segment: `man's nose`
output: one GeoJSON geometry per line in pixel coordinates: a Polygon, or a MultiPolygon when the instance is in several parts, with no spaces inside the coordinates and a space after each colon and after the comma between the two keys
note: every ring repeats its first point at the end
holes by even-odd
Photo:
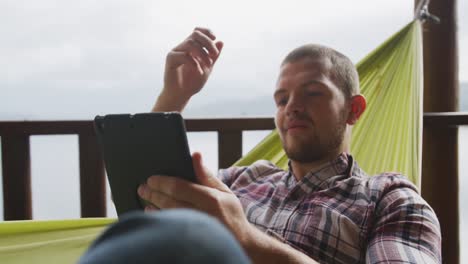
{"type": "Polygon", "coordinates": [[[298,96],[294,96],[290,98],[287,105],[286,106],[286,110],[287,114],[290,114],[301,113],[305,111],[305,103],[303,99],[299,94],[298,96]]]}

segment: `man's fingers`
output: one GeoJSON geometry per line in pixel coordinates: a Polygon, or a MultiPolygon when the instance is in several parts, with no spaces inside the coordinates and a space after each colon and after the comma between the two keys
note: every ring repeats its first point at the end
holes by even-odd
{"type": "Polygon", "coordinates": [[[147,212],[157,211],[161,209],[151,204],[149,204],[145,206],[144,211],[147,212]]]}
{"type": "Polygon", "coordinates": [[[217,189],[224,192],[230,192],[229,188],[220,180],[214,176],[212,174],[203,164],[201,154],[198,152],[196,152],[192,154],[192,160],[194,171],[198,180],[200,184],[208,187],[217,189]]]}
{"type": "Polygon", "coordinates": [[[156,201],[162,198],[155,194],[157,193],[161,193],[171,197],[176,200],[188,203],[197,204],[206,204],[210,202],[211,196],[213,190],[210,188],[178,178],[169,176],[152,176],[147,180],[147,184],[140,186],[144,189],[138,189],[138,193],[144,200],[148,200],[158,206],[156,201]]]}
{"type": "Polygon", "coordinates": [[[166,59],[167,65],[166,67],[174,69],[182,65],[187,64],[191,65],[191,66],[196,68],[200,75],[203,75],[205,70],[204,69],[204,64],[199,62],[198,60],[191,55],[185,52],[179,51],[171,51],[168,55],[166,59]]]}
{"type": "Polygon", "coordinates": [[[188,38],[182,43],[173,50],[174,51],[180,52],[184,52],[191,55],[193,57],[200,63],[202,67],[208,66],[209,68],[213,64],[213,60],[207,52],[201,45],[200,43],[192,38],[188,38]]]}
{"type": "Polygon", "coordinates": [[[195,60],[188,53],[179,51],[170,51],[167,56],[167,60],[168,66],[172,68],[176,68],[184,64],[192,64],[193,66],[197,66],[197,64],[195,60]]]}
{"type": "Polygon", "coordinates": [[[203,33],[207,36],[212,40],[216,40],[216,37],[210,29],[201,27],[197,27],[193,30],[195,31],[199,31],[203,33]]]}
{"type": "Polygon", "coordinates": [[[152,199],[155,200],[154,204],[158,207],[162,209],[185,208],[187,208],[196,209],[193,204],[187,202],[174,199],[173,197],[161,192],[158,192],[152,191],[154,197],[156,197],[152,199]]]}
{"type": "Polygon", "coordinates": [[[154,189],[147,185],[143,185],[138,188],[138,193],[141,197],[149,202],[155,206],[151,207],[151,205],[145,207],[145,211],[148,210],[148,211],[153,210],[158,208],[160,209],[183,208],[190,208],[195,209],[194,204],[181,200],[180,200],[173,196],[169,194],[164,193],[154,189]]]}
{"type": "Polygon", "coordinates": [[[173,50],[180,51],[185,51],[194,54],[201,60],[203,60],[206,66],[211,66],[215,60],[219,57],[220,52],[220,48],[222,48],[222,42],[215,42],[216,37],[208,28],[197,27],[187,39],[173,50]],[[211,59],[210,63],[207,62],[203,56],[205,53],[208,54],[211,59]],[[192,49],[197,47],[198,51],[192,49]]]}
{"type": "Polygon", "coordinates": [[[219,52],[218,48],[213,40],[212,40],[206,35],[201,32],[196,30],[192,34],[193,39],[199,43],[201,47],[207,50],[209,54],[212,58],[216,58],[219,54],[219,52]]]}

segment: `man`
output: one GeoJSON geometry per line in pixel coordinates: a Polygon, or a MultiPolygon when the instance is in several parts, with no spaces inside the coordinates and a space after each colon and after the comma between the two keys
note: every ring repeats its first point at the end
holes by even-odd
{"type": "MultiPolygon", "coordinates": [[[[284,148],[290,160],[288,171],[284,171],[266,161],[259,161],[248,167],[233,167],[220,171],[217,178],[204,168],[200,153],[193,154],[193,163],[199,184],[190,183],[174,177],[162,176],[151,176],[146,183],[138,188],[139,196],[155,205],[146,207],[146,211],[157,211],[155,215],[164,213],[163,209],[188,208],[203,212],[217,219],[228,229],[242,249],[240,255],[244,254],[255,263],[440,263],[440,227],[434,212],[418,194],[416,188],[405,178],[396,174],[385,174],[369,177],[361,170],[348,152],[351,129],[366,108],[365,98],[359,94],[359,84],[357,72],[350,60],[343,55],[329,48],[316,45],[305,45],[292,51],[282,62],[274,96],[277,108],[275,121],[284,148]]],[[[209,29],[196,28],[190,36],[168,54],[164,79],[164,87],[152,111],[182,111],[191,97],[203,88],[224,45],[209,29]]]]}

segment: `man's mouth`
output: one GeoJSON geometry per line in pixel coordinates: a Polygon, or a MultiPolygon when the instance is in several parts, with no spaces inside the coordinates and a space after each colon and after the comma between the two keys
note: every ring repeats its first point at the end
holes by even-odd
{"type": "Polygon", "coordinates": [[[302,121],[291,121],[293,122],[289,122],[286,127],[286,131],[298,131],[303,130],[308,128],[309,126],[306,122],[302,121]]]}

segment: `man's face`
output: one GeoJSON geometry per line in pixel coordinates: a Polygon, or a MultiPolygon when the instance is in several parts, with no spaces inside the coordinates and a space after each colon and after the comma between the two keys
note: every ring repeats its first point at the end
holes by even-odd
{"type": "Polygon", "coordinates": [[[277,108],[275,121],[286,153],[291,160],[304,163],[317,161],[339,152],[342,146],[348,113],[344,94],[337,86],[337,82],[333,80],[331,72],[331,62],[327,59],[320,59],[304,58],[294,62],[284,64],[281,68],[274,97],[277,108]]]}

